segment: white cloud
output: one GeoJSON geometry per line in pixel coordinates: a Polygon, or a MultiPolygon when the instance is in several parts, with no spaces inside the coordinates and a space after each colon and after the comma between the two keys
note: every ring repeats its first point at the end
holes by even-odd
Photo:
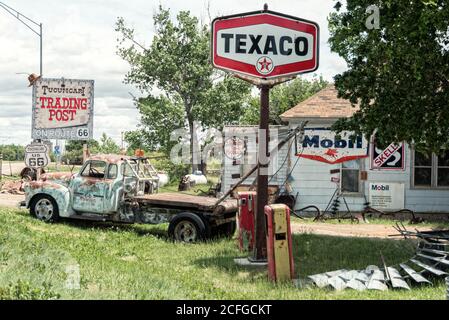
{"type": "MultiPolygon", "coordinates": [[[[43,24],[43,71],[45,77],[57,77],[91,79],[95,79],[95,108],[94,131],[97,139],[104,131],[119,143],[121,132],[135,129],[139,119],[139,115],[128,92],[138,95],[138,91],[130,85],[123,84],[123,80],[130,67],[116,53],[117,35],[114,29],[114,24],[118,16],[123,16],[128,24],[135,28],[139,42],[149,46],[154,31],[152,17],[159,4],[171,8],[174,13],[184,10],[189,10],[204,21],[209,21],[205,0],[180,1],[176,0],[109,0],[52,1],[48,0],[33,1],[29,0],[3,1],[29,17],[43,24]]],[[[28,88],[27,75],[17,75],[16,73],[39,73],[39,38],[0,7],[0,143],[8,142],[24,144],[30,142],[31,120],[31,88],[28,88]]],[[[327,44],[328,34],[326,19],[333,6],[333,0],[307,0],[299,1],[275,1],[270,6],[271,10],[282,12],[316,21],[321,25],[321,41],[320,68],[317,72],[330,81],[334,75],[346,69],[344,61],[330,51],[327,44]]],[[[266,1],[252,0],[243,1],[237,0],[220,1],[210,0],[210,12],[212,17],[240,12],[260,10],[266,1]]]]}

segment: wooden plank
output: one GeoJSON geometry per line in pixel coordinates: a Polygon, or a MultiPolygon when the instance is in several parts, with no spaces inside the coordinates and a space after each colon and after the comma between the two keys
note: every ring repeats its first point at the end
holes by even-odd
{"type": "MultiPolygon", "coordinates": [[[[214,211],[217,199],[216,198],[192,195],[176,193],[156,193],[158,194],[153,194],[135,197],[134,199],[138,202],[142,202],[148,204],[158,205],[170,207],[177,207],[190,208],[197,209],[203,211],[214,211]]],[[[222,202],[220,205],[225,212],[234,212],[238,211],[237,200],[233,199],[229,199],[222,202]]]]}
{"type": "Polygon", "coordinates": [[[420,283],[426,283],[431,284],[431,282],[418,273],[413,269],[407,265],[405,264],[400,264],[400,266],[415,282],[420,283]]]}

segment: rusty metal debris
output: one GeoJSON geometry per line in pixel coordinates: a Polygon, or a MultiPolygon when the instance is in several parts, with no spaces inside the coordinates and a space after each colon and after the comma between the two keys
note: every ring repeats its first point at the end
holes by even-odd
{"type": "MultiPolygon", "coordinates": [[[[35,168],[26,167],[22,169],[19,175],[22,179],[30,181],[35,181],[37,178],[37,169],[35,168]]],[[[41,168],[41,174],[47,173],[46,172],[43,168],[41,168]]]]}
{"type": "Polygon", "coordinates": [[[24,194],[23,185],[23,181],[19,180],[20,181],[8,181],[1,185],[0,189],[0,193],[3,194],[9,194],[22,195],[24,194]]]}
{"type": "Polygon", "coordinates": [[[362,214],[364,220],[369,217],[369,218],[373,217],[374,213],[379,218],[381,218],[385,216],[391,216],[395,217],[398,214],[405,214],[410,215],[410,224],[418,224],[424,222],[424,219],[416,216],[414,211],[407,209],[402,209],[397,211],[389,212],[385,212],[371,207],[368,202],[367,202],[363,211],[362,214]]]}
{"type": "Polygon", "coordinates": [[[407,230],[402,223],[397,223],[395,229],[400,233],[396,236],[402,236],[406,239],[415,238],[419,239],[415,255],[407,261],[393,266],[387,266],[382,255],[381,256],[383,267],[369,266],[364,270],[340,270],[319,274],[308,276],[309,281],[314,285],[320,288],[331,288],[335,290],[352,289],[361,291],[366,290],[381,290],[396,289],[411,290],[411,285],[431,285],[433,278],[447,276],[449,271],[449,230],[419,232],[407,230]]]}

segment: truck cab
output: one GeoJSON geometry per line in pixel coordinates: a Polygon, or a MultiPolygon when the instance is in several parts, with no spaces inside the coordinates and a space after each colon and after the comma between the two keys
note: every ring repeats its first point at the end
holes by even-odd
{"type": "Polygon", "coordinates": [[[141,158],[117,155],[97,155],[89,158],[83,165],[78,173],[74,174],[61,172],[43,174],[40,180],[27,183],[24,187],[26,198],[26,206],[31,209],[40,220],[54,220],[55,209],[57,205],[58,216],[76,218],[81,215],[93,217],[100,215],[99,219],[119,213],[123,201],[132,197],[157,192],[159,179],[158,174],[147,158],[141,158]]]}

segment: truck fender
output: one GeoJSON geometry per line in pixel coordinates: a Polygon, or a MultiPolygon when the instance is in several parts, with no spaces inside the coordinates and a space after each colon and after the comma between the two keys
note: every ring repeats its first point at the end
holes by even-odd
{"type": "Polygon", "coordinates": [[[70,193],[69,189],[64,186],[50,182],[46,181],[34,181],[24,188],[29,188],[28,192],[26,192],[27,196],[26,201],[26,207],[29,208],[32,200],[37,196],[44,194],[49,196],[53,198],[56,202],[58,206],[59,212],[59,216],[64,217],[69,217],[72,212],[70,205],[71,201],[70,193]]]}

